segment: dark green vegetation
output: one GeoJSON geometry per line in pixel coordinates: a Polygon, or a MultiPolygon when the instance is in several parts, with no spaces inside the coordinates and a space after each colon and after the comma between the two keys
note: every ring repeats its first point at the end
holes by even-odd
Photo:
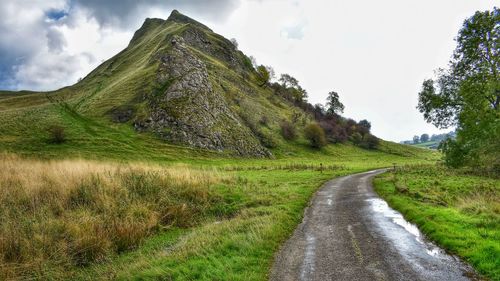
{"type": "Polygon", "coordinates": [[[468,166],[473,167],[483,172],[499,175],[500,171],[500,51],[500,9],[495,7],[492,11],[477,12],[465,21],[457,37],[457,46],[452,58],[448,69],[440,69],[435,81],[431,79],[424,81],[419,97],[418,109],[423,113],[426,120],[441,128],[457,127],[457,139],[449,139],[441,144],[441,148],[445,154],[445,162],[452,167],[468,166]]]}
{"type": "Polygon", "coordinates": [[[500,180],[481,177],[468,174],[462,171],[431,165],[422,165],[418,166],[403,166],[396,171],[384,174],[375,179],[375,189],[394,208],[402,212],[408,220],[418,225],[421,230],[430,238],[449,251],[465,259],[481,273],[493,280],[500,280],[500,180]]]}
{"type": "Polygon", "coordinates": [[[500,10],[496,7],[491,11],[477,12],[465,21],[457,37],[457,47],[450,62],[449,69],[440,69],[435,81],[431,79],[424,81],[419,97],[418,109],[423,113],[426,120],[440,128],[457,127],[455,137],[428,135],[415,136],[412,143],[422,147],[434,145],[440,141],[439,147],[444,153],[444,160],[448,168],[437,166],[408,166],[378,177],[375,182],[377,192],[388,201],[390,205],[402,212],[406,218],[415,223],[433,240],[449,251],[460,256],[469,262],[481,273],[493,280],[500,280],[500,179],[500,92],[500,10]]]}

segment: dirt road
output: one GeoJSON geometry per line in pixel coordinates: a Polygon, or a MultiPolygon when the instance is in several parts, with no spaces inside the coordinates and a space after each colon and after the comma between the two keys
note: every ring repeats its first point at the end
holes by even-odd
{"type": "Polygon", "coordinates": [[[393,210],[371,190],[372,177],[384,171],[380,170],[338,178],[327,183],[318,191],[306,212],[302,223],[278,253],[271,274],[271,280],[322,280],[441,280],[477,280],[476,276],[471,268],[426,240],[415,226],[405,221],[401,214],[393,210]]]}

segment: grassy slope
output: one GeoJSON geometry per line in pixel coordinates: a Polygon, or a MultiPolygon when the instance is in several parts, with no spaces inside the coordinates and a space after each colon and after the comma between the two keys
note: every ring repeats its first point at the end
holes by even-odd
{"type": "Polygon", "coordinates": [[[427,236],[452,253],[460,256],[469,262],[481,273],[494,280],[500,280],[500,180],[490,179],[469,175],[439,167],[427,165],[423,166],[405,167],[394,173],[388,173],[380,176],[375,181],[376,191],[389,202],[391,206],[402,212],[409,221],[416,223],[427,236]]]}

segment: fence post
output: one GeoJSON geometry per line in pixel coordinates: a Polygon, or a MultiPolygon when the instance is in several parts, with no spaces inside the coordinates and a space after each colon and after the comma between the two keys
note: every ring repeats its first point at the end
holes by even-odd
{"type": "Polygon", "coordinates": [[[323,170],[323,165],[324,164],[320,163],[320,171],[322,174],[323,170]]]}
{"type": "Polygon", "coordinates": [[[396,169],[396,163],[393,163],[393,170],[395,173],[396,169]]]}

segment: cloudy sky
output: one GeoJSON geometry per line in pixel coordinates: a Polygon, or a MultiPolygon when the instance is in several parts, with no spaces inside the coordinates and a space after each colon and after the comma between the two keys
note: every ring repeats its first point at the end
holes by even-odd
{"type": "Polygon", "coordinates": [[[423,80],[432,77],[434,68],[445,67],[455,46],[454,38],[463,21],[477,10],[492,9],[499,1],[463,0],[422,0],[418,1],[386,0],[377,1],[319,0],[142,0],[0,0],[0,89],[23,90],[51,90],[75,83],[99,64],[124,48],[146,17],[167,18],[173,8],[204,23],[227,38],[236,38],[242,51],[257,58],[258,63],[273,66],[277,74],[288,73],[297,78],[308,91],[310,103],[323,103],[329,91],[337,91],[346,107],[344,115],[356,119],[369,119],[372,123],[372,130],[377,136],[394,141],[409,139],[415,134],[440,132],[431,125],[426,124],[421,115],[415,108],[419,89],[423,80]]]}

